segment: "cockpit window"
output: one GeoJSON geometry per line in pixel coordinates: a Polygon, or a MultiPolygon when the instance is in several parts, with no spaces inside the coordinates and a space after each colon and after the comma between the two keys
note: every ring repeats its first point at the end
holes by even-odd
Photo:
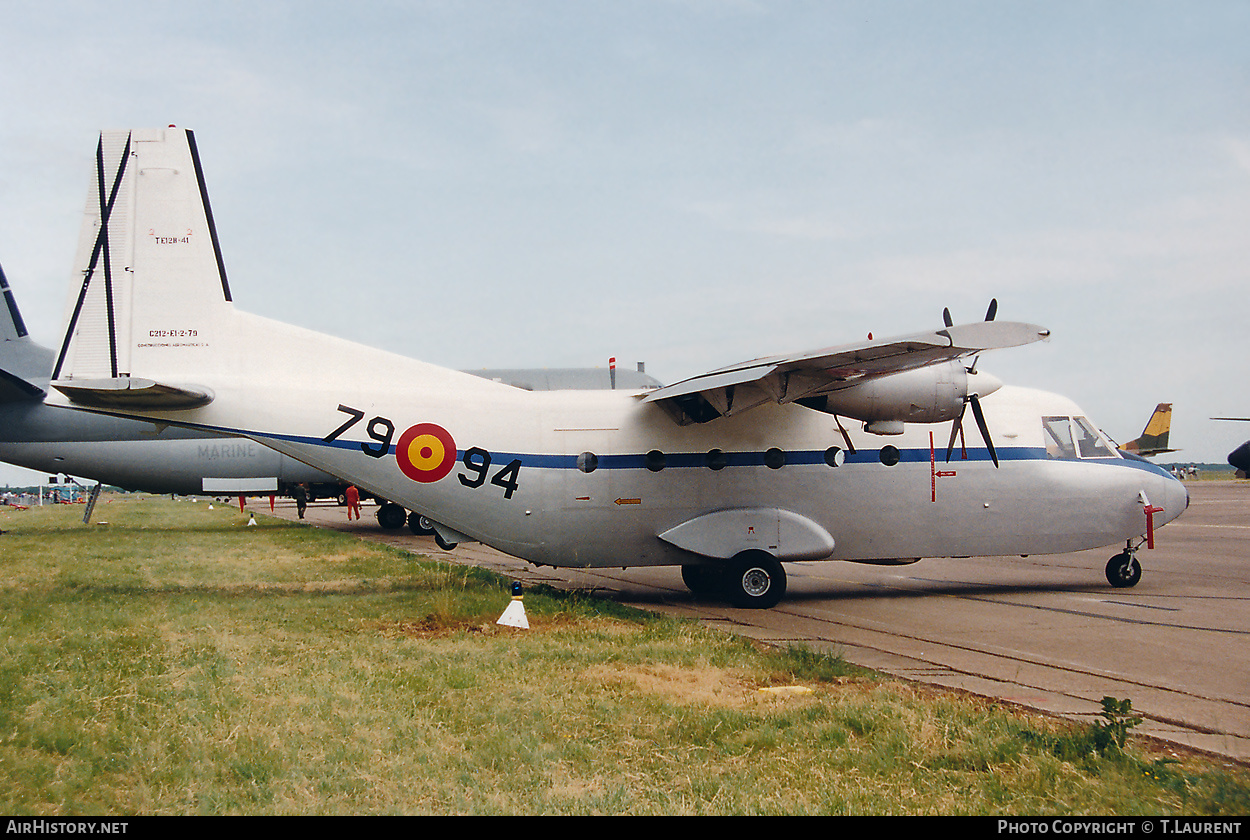
{"type": "Polygon", "coordinates": [[[1072,441],[1070,426],[1070,418],[1065,416],[1050,416],[1042,418],[1047,454],[1050,459],[1071,459],[1077,457],[1075,447],[1072,441]]]}
{"type": "Polygon", "coordinates": [[[1075,417],[1074,420],[1080,458],[1112,458],[1117,457],[1113,449],[1107,444],[1099,433],[1085,417],[1075,417]]]}
{"type": "Polygon", "coordinates": [[[1114,458],[1118,457],[1115,452],[1089,421],[1085,417],[1048,416],[1042,418],[1047,454],[1051,459],[1069,459],[1114,458]]]}

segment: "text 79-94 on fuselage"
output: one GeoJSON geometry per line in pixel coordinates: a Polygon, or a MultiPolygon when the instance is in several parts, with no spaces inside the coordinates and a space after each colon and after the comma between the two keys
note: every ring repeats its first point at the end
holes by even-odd
{"type": "Polygon", "coordinates": [[[1048,554],[1125,543],[1107,569],[1113,584],[1132,585],[1140,574],[1135,547],[1187,506],[1185,487],[1160,468],[1117,452],[1072,402],[1054,394],[1005,386],[975,367],[980,352],[1039,341],[1048,331],[1028,324],[987,320],[905,336],[754,360],[655,390],[530,392],[237,311],[233,306],[193,135],[184,129],[102,133],[77,261],[74,298],[51,384],[63,409],[97,411],[248,437],[429,517],[443,546],[474,539],[539,564],[580,567],[677,565],[691,589],[720,591],[740,606],[773,606],[785,591],[785,561],[910,562],[923,557],[1048,554]],[[301,361],[313,357],[322,361],[311,373],[301,361]]]}

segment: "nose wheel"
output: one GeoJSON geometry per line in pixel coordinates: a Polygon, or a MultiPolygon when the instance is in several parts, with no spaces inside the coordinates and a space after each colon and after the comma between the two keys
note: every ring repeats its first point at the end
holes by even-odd
{"type": "Polygon", "coordinates": [[[1111,558],[1106,567],[1106,576],[1109,583],[1115,588],[1127,588],[1135,586],[1140,580],[1142,573],[1141,567],[1136,557],[1136,551],[1129,544],[1123,552],[1111,558]]]}

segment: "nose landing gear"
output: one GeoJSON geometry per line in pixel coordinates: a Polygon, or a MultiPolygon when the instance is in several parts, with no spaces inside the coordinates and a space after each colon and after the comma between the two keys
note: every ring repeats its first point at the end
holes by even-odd
{"type": "Polygon", "coordinates": [[[1141,578],[1142,570],[1136,556],[1137,547],[1132,546],[1129,540],[1123,552],[1111,558],[1108,563],[1105,571],[1108,582],[1115,588],[1127,588],[1135,586],[1141,578]]]}

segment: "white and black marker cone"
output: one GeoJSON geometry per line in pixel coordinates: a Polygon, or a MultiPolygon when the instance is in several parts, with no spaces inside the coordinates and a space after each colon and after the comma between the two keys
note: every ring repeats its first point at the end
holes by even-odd
{"type": "Polygon", "coordinates": [[[523,604],[522,595],[522,588],[520,582],[514,582],[512,586],[512,600],[496,623],[500,625],[515,627],[521,629],[530,629],[523,604]]]}

